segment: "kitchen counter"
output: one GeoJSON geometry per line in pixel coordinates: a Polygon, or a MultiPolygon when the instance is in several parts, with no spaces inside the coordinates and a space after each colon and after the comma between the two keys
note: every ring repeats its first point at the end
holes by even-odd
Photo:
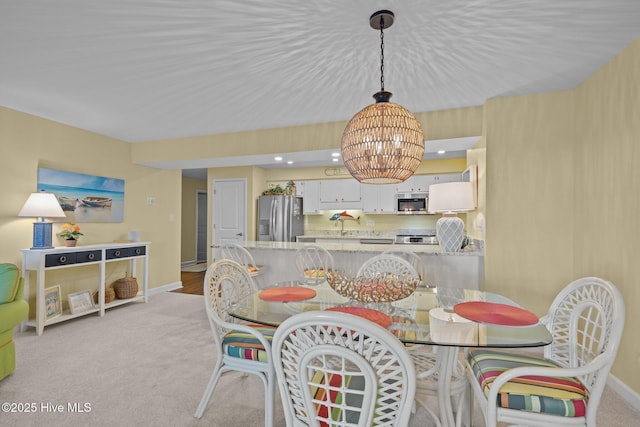
{"type": "MultiPolygon", "coordinates": [[[[484,254],[481,248],[474,246],[465,248],[462,252],[452,253],[443,253],[438,245],[376,244],[364,244],[352,242],[317,243],[333,255],[336,269],[351,271],[355,270],[367,260],[379,254],[388,249],[402,249],[412,251],[419,255],[425,263],[427,272],[426,284],[430,286],[467,288],[482,290],[484,281],[484,254]]],[[[247,249],[252,255],[256,263],[265,267],[257,280],[259,287],[268,287],[278,282],[300,279],[295,266],[295,251],[309,243],[288,242],[246,241],[238,243],[247,249]]],[[[219,259],[219,245],[213,245],[214,251],[214,259],[219,259]]]]}
{"type": "MultiPolygon", "coordinates": [[[[453,257],[470,256],[483,256],[482,250],[478,249],[474,246],[466,248],[460,252],[452,253],[442,252],[439,245],[434,245],[388,244],[371,244],[359,243],[360,238],[357,239],[353,238],[349,239],[345,238],[345,242],[322,242],[318,244],[329,251],[335,251],[355,253],[360,252],[375,252],[380,253],[388,249],[402,249],[412,251],[421,254],[433,256],[453,257]]],[[[245,241],[238,243],[248,249],[264,249],[290,251],[294,251],[308,244],[308,242],[278,242],[256,241],[245,241]]],[[[214,249],[220,245],[213,245],[214,249]]]]}

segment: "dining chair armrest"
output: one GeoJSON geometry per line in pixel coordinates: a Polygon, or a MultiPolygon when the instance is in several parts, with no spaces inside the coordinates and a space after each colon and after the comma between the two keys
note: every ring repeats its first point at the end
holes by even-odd
{"type": "Polygon", "coordinates": [[[550,377],[554,378],[563,377],[582,377],[598,371],[611,361],[601,354],[584,366],[572,368],[564,368],[560,367],[556,368],[549,367],[529,366],[519,367],[507,370],[498,376],[491,385],[487,397],[487,420],[497,421],[497,410],[498,394],[504,385],[508,382],[518,377],[531,376],[550,377]]]}

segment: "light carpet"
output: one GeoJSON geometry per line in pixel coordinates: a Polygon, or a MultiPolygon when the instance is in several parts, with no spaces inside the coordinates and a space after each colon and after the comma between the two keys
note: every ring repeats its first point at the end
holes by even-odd
{"type": "MultiPolygon", "coordinates": [[[[214,365],[214,348],[202,296],[174,293],[162,293],[152,297],[148,303],[133,303],[108,310],[104,317],[91,315],[47,327],[41,337],[36,336],[31,327],[16,336],[18,370],[0,382],[0,403],[8,402],[22,407],[21,413],[0,413],[0,425],[29,426],[204,426],[223,427],[264,425],[264,398],[262,382],[254,376],[229,373],[223,375],[201,420],[193,417],[214,365]],[[26,413],[25,408],[35,410],[26,413]]],[[[601,405],[599,425],[613,427],[635,425],[640,415],[608,390],[601,405]]],[[[412,418],[410,426],[428,427],[435,425],[421,407],[412,418]]],[[[276,426],[285,426],[282,408],[278,397],[276,404],[276,426]]],[[[482,420],[474,424],[482,427],[482,420]]]]}

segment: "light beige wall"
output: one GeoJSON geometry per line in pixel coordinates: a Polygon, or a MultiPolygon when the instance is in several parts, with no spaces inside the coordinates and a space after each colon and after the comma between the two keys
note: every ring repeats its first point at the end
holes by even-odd
{"type": "MultiPolygon", "coordinates": [[[[178,244],[180,237],[180,172],[154,169],[132,165],[130,153],[130,144],[8,109],[0,107],[0,144],[2,151],[0,158],[0,192],[2,199],[0,206],[0,261],[21,265],[21,249],[32,246],[32,219],[18,218],[17,214],[30,193],[37,189],[37,171],[39,166],[55,169],[125,179],[125,202],[124,223],[80,223],[84,235],[79,244],[97,244],[127,238],[129,230],[138,230],[142,240],[150,241],[150,288],[180,281],[179,270],[180,249],[178,244]],[[156,198],[155,206],[148,206],[145,199],[150,196],[156,198]]],[[[63,269],[47,277],[47,285],[63,283],[71,290],[82,290],[97,287],[96,270],[85,274],[85,267],[63,269]]],[[[112,263],[107,272],[108,283],[124,275],[125,263],[112,263]]],[[[54,234],[59,230],[59,224],[54,224],[54,234]]],[[[53,242],[60,244],[55,234],[53,242]]]]}
{"type": "Polygon", "coordinates": [[[580,166],[576,167],[575,180],[579,185],[576,192],[576,213],[572,246],[577,248],[574,257],[575,274],[579,276],[596,275],[608,279],[619,287],[625,298],[627,309],[626,329],[614,370],[615,375],[640,393],[640,342],[637,338],[637,326],[640,322],[640,311],[636,310],[640,302],[640,264],[635,258],[640,230],[640,119],[640,91],[638,87],[640,76],[640,38],[630,47],[591,77],[575,91],[575,108],[577,119],[575,138],[575,162],[580,166]]]}
{"type": "MultiPolygon", "coordinates": [[[[342,121],[310,125],[203,136],[132,144],[132,159],[134,163],[173,161],[197,159],[215,158],[246,155],[265,154],[330,149],[339,149],[342,135],[347,122],[342,121]]],[[[422,124],[427,139],[441,139],[480,135],[482,128],[482,107],[469,107],[435,112],[415,113],[416,117],[422,124]]]]}
{"type": "Polygon", "coordinates": [[[500,292],[540,314],[547,310],[551,297],[573,278],[573,219],[576,214],[574,203],[574,166],[573,107],[571,93],[564,92],[489,100],[485,103],[487,156],[486,189],[486,254],[485,258],[486,290],[500,292]]]}
{"type": "Polygon", "coordinates": [[[640,322],[640,314],[634,309],[640,302],[638,281],[640,266],[633,258],[640,227],[637,220],[640,209],[638,195],[640,187],[638,136],[640,132],[640,93],[637,86],[640,73],[640,40],[638,40],[573,91],[488,100],[485,105],[486,171],[486,289],[502,293],[542,314],[560,289],[578,277],[593,275],[610,280],[621,289],[627,308],[626,329],[612,373],[635,391],[640,393],[640,346],[634,326],[640,322]]]}
{"type": "Polygon", "coordinates": [[[181,262],[185,262],[196,261],[197,256],[196,251],[197,203],[197,196],[198,190],[207,191],[207,181],[182,177],[182,187],[181,210],[182,214],[181,233],[181,262]]]}

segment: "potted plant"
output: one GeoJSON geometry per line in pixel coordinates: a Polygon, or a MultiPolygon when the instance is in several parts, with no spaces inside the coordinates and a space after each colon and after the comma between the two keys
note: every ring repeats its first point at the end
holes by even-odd
{"type": "Polygon", "coordinates": [[[57,235],[62,238],[65,242],[65,246],[70,246],[68,247],[76,246],[77,240],[84,234],[80,232],[80,228],[78,225],[70,223],[66,223],[61,226],[61,231],[57,235]]]}

